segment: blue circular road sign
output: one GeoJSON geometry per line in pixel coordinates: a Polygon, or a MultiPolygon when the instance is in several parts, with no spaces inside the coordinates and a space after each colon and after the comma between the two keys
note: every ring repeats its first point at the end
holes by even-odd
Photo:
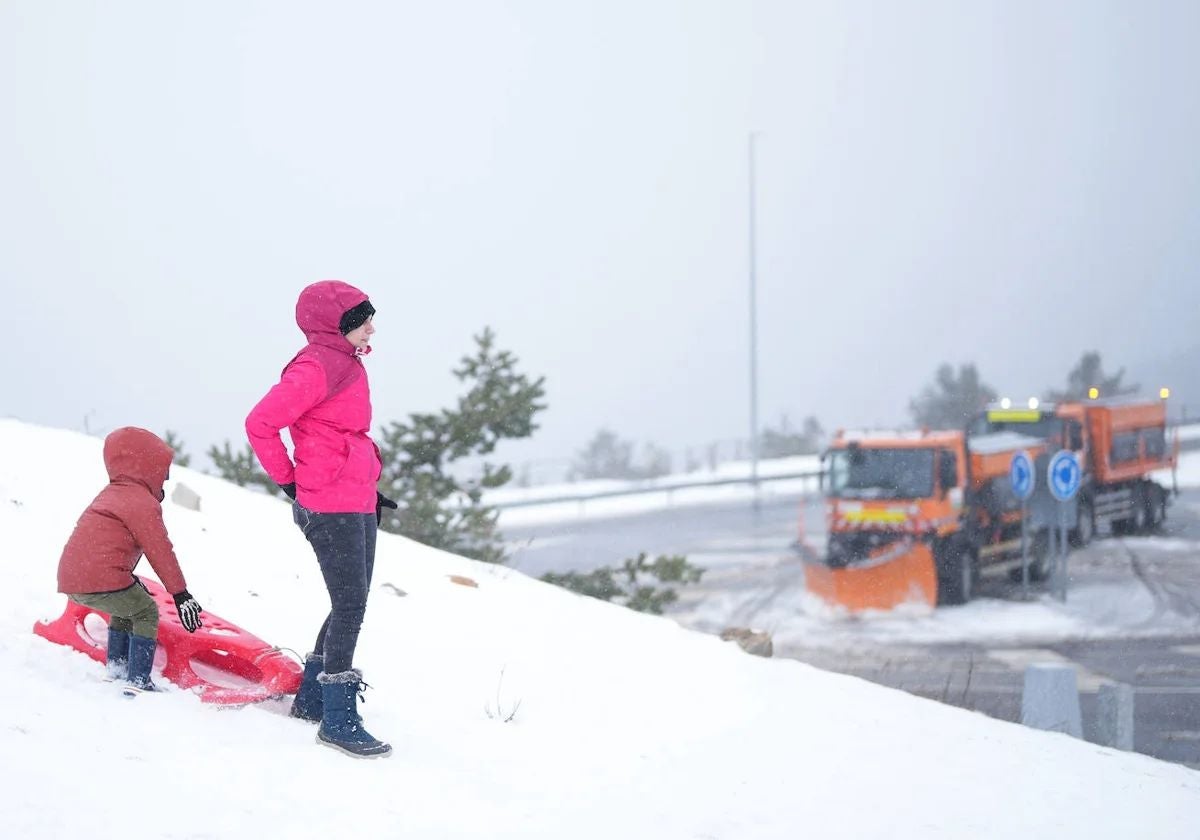
{"type": "Polygon", "coordinates": [[[1010,467],[1010,478],[1013,494],[1021,501],[1027,501],[1033,493],[1035,481],[1033,462],[1027,452],[1019,451],[1013,455],[1010,467]]]}
{"type": "Polygon", "coordinates": [[[1048,485],[1053,496],[1059,501],[1067,501],[1071,499],[1078,489],[1081,479],[1081,470],[1078,458],[1074,453],[1068,450],[1060,450],[1051,457],[1048,466],[1048,485]]]}

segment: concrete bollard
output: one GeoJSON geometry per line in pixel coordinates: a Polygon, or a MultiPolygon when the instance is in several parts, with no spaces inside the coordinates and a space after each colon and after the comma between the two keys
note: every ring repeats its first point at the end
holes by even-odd
{"type": "Polygon", "coordinates": [[[1034,728],[1065,733],[1082,739],[1082,725],[1080,703],[1075,669],[1069,665],[1045,663],[1029,665],[1025,672],[1022,702],[1021,723],[1034,728]]]}
{"type": "Polygon", "coordinates": [[[1121,750],[1132,751],[1134,744],[1134,693],[1131,686],[1118,683],[1106,683],[1100,685],[1097,700],[1096,743],[1121,750]]]}

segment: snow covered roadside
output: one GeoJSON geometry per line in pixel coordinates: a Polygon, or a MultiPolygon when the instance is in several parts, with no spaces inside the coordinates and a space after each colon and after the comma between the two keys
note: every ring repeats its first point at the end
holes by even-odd
{"type": "MultiPolygon", "coordinates": [[[[56,558],[77,515],[104,482],[98,439],[0,420],[0,540],[7,562],[0,564],[0,668],[12,682],[0,696],[0,792],[6,837],[125,837],[133,830],[163,838],[334,837],[352,827],[364,836],[610,838],[995,837],[1162,838],[1188,836],[1200,811],[1200,774],[1181,767],[1015,726],[795,663],[749,657],[734,646],[658,619],[571,595],[504,568],[484,566],[383,534],[359,660],[372,687],[362,708],[370,729],[396,746],[393,758],[358,762],[314,744],[315,729],[262,708],[219,711],[182,692],[126,700],[99,680],[100,666],[81,654],[52,645],[29,632],[35,620],[59,615],[64,599],[53,592],[56,558]],[[505,725],[484,712],[498,699],[506,709],[522,703],[514,721],[505,725]],[[479,588],[456,585],[450,574],[473,577],[479,588]]],[[[171,474],[203,497],[200,513],[165,503],[167,520],[192,592],[206,608],[278,644],[305,651],[327,604],[314,561],[283,503],[178,467],[171,474]]]]}
{"type": "MultiPolygon", "coordinates": [[[[680,600],[670,611],[670,616],[687,627],[713,633],[731,625],[747,625],[769,631],[781,651],[790,647],[853,650],[925,644],[1042,645],[1090,639],[1193,637],[1200,632],[1200,617],[1166,612],[1131,574],[1121,577],[1073,571],[1067,602],[1060,602],[1041,586],[1034,587],[1031,601],[1021,601],[1015,586],[1001,592],[989,591],[964,606],[932,608],[924,605],[903,606],[891,611],[852,613],[827,604],[804,590],[800,561],[787,561],[773,569],[748,565],[738,568],[718,568],[707,573],[702,583],[682,590],[680,600]],[[772,598],[792,568],[784,593],[772,598]]],[[[1188,544],[1188,560],[1196,556],[1198,547],[1188,544]]],[[[705,558],[692,556],[701,565],[705,558]]]]}

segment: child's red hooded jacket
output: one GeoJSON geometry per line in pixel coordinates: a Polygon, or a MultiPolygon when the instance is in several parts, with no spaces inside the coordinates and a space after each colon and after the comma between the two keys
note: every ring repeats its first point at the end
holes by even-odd
{"type": "Polygon", "coordinates": [[[104,443],[103,455],[110,481],[82,514],[61,555],[58,570],[58,591],[70,594],[109,592],[125,589],[134,583],[133,570],[144,553],[165,588],[172,594],[184,591],[186,584],[163,521],[161,503],[164,496],[163,488],[174,454],[170,446],[148,430],[125,426],[109,434],[104,443]]]}

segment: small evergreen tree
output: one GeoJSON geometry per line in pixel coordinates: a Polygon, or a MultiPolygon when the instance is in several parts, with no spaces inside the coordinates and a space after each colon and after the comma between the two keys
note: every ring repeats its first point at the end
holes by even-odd
{"type": "Polygon", "coordinates": [[[174,456],[173,463],[182,467],[188,467],[190,464],[190,455],[184,452],[184,444],[174,431],[168,429],[165,433],[164,438],[164,442],[172,448],[174,452],[174,456]]]}
{"type": "Polygon", "coordinates": [[[641,478],[653,478],[670,474],[672,466],[672,459],[670,453],[652,443],[645,445],[641,468],[636,469],[641,478]]]}
{"type": "Polygon", "coordinates": [[[806,417],[801,430],[792,429],[786,416],[781,419],[780,429],[765,428],[760,439],[760,456],[764,458],[777,458],[811,454],[819,451],[824,434],[824,430],[818,420],[812,416],[806,417]]]}
{"type": "Polygon", "coordinates": [[[580,594],[619,604],[640,612],[662,614],[665,608],[679,599],[675,587],[643,582],[648,574],[661,584],[685,584],[698,582],[702,578],[703,570],[688,563],[684,555],[660,555],[651,563],[647,563],[647,556],[643,551],[635,558],[626,559],[620,568],[601,567],[589,572],[546,573],[540,579],[580,594]]]}
{"type": "Polygon", "coordinates": [[[220,477],[240,486],[252,486],[259,487],[274,496],[280,496],[284,494],[275,482],[260,467],[257,458],[249,444],[245,444],[244,450],[234,452],[228,439],[220,449],[214,445],[208,450],[207,454],[214,464],[220,477]]]}
{"type": "Polygon", "coordinates": [[[616,597],[625,595],[625,591],[619,586],[614,577],[614,569],[610,567],[602,567],[586,573],[572,571],[564,573],[549,572],[542,575],[541,580],[583,595],[611,602],[616,597]]]}
{"type": "Polygon", "coordinates": [[[910,411],[917,425],[934,429],[961,429],[979,411],[996,399],[996,392],[982,381],[974,363],[960,365],[957,375],[951,365],[943,364],[937,370],[934,384],[925,388],[918,397],[910,401],[910,411]]]}
{"type": "Polygon", "coordinates": [[[570,480],[613,479],[631,479],[637,477],[633,464],[633,443],[621,440],[612,430],[601,428],[583,450],[579,451],[569,473],[570,480]]]}
{"type": "Polygon", "coordinates": [[[379,443],[384,465],[379,490],[399,503],[398,511],[386,511],[382,523],[384,530],[401,533],[424,544],[489,562],[501,562],[505,556],[496,526],[497,512],[482,503],[483,490],[501,487],[513,477],[510,467],[484,462],[477,478],[462,481],[449,473],[450,466],[464,458],[490,455],[500,440],[528,438],[537,428],[533,418],[544,409],[544,377],[533,379],[517,370],[518,359],[507,351],[497,350],[492,329],[475,336],[475,355],[463,357],[453,375],[470,386],[454,408],[434,413],[412,413],[406,422],[392,422],[383,429],[379,443]]]}
{"type": "Polygon", "coordinates": [[[634,463],[634,443],[622,439],[609,429],[601,428],[583,450],[579,451],[568,473],[568,480],[613,479],[628,480],[651,478],[669,474],[672,466],[671,454],[664,449],[652,443],[645,444],[641,463],[634,463]]]}
{"type": "Polygon", "coordinates": [[[1114,374],[1106,373],[1103,368],[1100,352],[1090,351],[1085,353],[1067,375],[1067,387],[1063,390],[1048,390],[1048,399],[1058,402],[1067,401],[1078,401],[1088,398],[1090,389],[1095,387],[1101,397],[1117,396],[1134,393],[1139,389],[1136,384],[1124,384],[1123,379],[1125,372],[1123,367],[1114,374]]]}

